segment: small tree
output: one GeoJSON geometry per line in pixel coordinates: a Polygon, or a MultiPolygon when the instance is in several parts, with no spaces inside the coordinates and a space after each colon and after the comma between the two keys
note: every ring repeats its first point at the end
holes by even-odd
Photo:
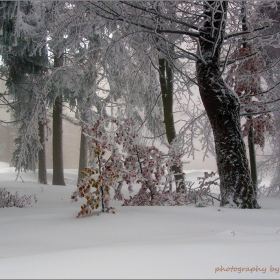
{"type": "Polygon", "coordinates": [[[144,146],[140,144],[137,132],[137,128],[132,119],[99,119],[92,128],[88,127],[88,132],[91,136],[91,146],[96,159],[95,166],[86,168],[82,173],[83,177],[77,186],[77,189],[71,197],[73,201],[77,201],[79,197],[85,198],[87,202],[81,206],[81,210],[77,217],[92,213],[92,211],[101,207],[102,212],[114,212],[114,208],[109,206],[110,196],[110,189],[115,190],[114,199],[119,200],[124,200],[124,205],[183,205],[194,202],[197,196],[209,199],[209,185],[202,183],[198,189],[194,190],[181,190],[181,192],[171,192],[169,187],[174,181],[171,167],[175,165],[179,167],[182,175],[182,163],[181,159],[183,155],[175,144],[169,147],[168,154],[164,155],[160,150],[153,146],[144,146]],[[135,196],[125,200],[121,190],[126,183],[130,192],[133,190],[133,184],[140,184],[140,190],[135,196]],[[106,133],[105,128],[109,122],[113,123],[115,127],[114,135],[110,135],[106,133]]]}

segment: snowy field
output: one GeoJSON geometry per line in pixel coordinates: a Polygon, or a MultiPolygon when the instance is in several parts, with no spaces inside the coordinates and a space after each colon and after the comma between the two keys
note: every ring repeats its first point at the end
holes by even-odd
{"type": "MultiPolygon", "coordinates": [[[[16,174],[13,169],[0,164],[0,187],[14,193],[18,191],[20,195],[36,194],[38,202],[25,208],[0,208],[0,278],[4,279],[80,278],[97,279],[160,279],[206,279],[220,278],[227,279],[280,279],[280,198],[260,198],[259,202],[263,209],[258,210],[239,210],[214,206],[200,208],[193,205],[177,207],[122,207],[120,202],[111,202],[116,208],[116,214],[102,214],[76,219],[80,206],[84,201],[80,200],[76,203],[70,203],[70,197],[75,188],[77,170],[65,170],[65,174],[67,186],[40,185],[36,183],[37,175],[32,173],[21,173],[21,178],[15,181],[16,174]]],[[[192,170],[188,174],[188,180],[193,180],[204,172],[192,170]]],[[[51,172],[49,172],[49,183],[51,183],[51,172]]]]}

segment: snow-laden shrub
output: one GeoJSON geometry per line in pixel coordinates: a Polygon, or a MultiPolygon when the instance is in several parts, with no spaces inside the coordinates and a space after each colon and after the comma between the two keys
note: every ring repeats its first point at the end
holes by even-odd
{"type": "Polygon", "coordinates": [[[17,192],[15,194],[11,194],[10,192],[5,190],[5,187],[4,189],[0,189],[0,208],[9,207],[15,207],[22,208],[27,206],[31,204],[33,199],[36,204],[37,201],[36,196],[34,195],[26,196],[28,195],[19,196],[17,192]]]}
{"type": "Polygon", "coordinates": [[[194,187],[194,182],[185,182],[185,191],[181,192],[171,191],[165,188],[165,189],[158,188],[152,200],[150,195],[146,188],[142,187],[138,193],[134,196],[128,199],[124,199],[124,206],[154,205],[159,206],[176,206],[183,205],[194,204],[198,207],[207,206],[205,205],[214,204],[213,199],[220,200],[211,195],[211,186],[219,185],[218,182],[219,178],[209,180],[210,177],[216,176],[216,172],[204,172],[204,177],[198,177],[199,185],[198,187],[194,187]]]}
{"type": "Polygon", "coordinates": [[[183,192],[170,191],[170,187],[174,181],[174,175],[171,171],[171,167],[175,165],[178,166],[182,173],[182,154],[176,143],[170,144],[168,153],[165,156],[160,150],[153,146],[145,146],[141,145],[137,134],[137,128],[131,119],[99,119],[92,128],[86,128],[90,137],[92,152],[95,157],[95,166],[86,168],[81,173],[83,176],[78,185],[76,190],[71,197],[72,201],[76,201],[80,198],[86,198],[86,203],[82,205],[77,217],[92,213],[93,211],[100,208],[102,212],[110,212],[114,213],[115,209],[109,206],[110,196],[110,190],[114,190],[114,200],[124,200],[123,206],[134,205],[132,206],[163,205],[185,205],[191,203],[195,203],[198,199],[208,203],[212,200],[210,193],[210,186],[205,184],[205,180],[200,184],[198,188],[192,188],[187,186],[183,192]],[[125,200],[121,191],[125,183],[128,187],[129,191],[132,192],[133,185],[137,184],[141,186],[139,192],[134,196],[125,200]],[[115,127],[114,133],[109,134],[104,130],[110,121],[115,127]]]}

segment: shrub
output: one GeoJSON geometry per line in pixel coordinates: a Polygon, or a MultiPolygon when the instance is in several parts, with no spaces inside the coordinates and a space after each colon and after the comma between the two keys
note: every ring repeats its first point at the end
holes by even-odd
{"type": "Polygon", "coordinates": [[[86,198],[86,203],[82,205],[77,217],[92,213],[92,211],[101,208],[101,212],[110,212],[115,213],[115,209],[109,206],[110,196],[110,190],[114,190],[114,199],[119,200],[124,200],[124,206],[132,205],[136,206],[153,205],[184,205],[195,202],[198,197],[206,203],[212,199],[206,195],[210,192],[210,188],[204,181],[197,189],[187,188],[182,192],[174,192],[170,191],[170,186],[174,181],[174,175],[170,168],[175,165],[179,167],[182,174],[182,154],[175,141],[170,147],[168,152],[165,156],[160,150],[153,146],[145,146],[141,145],[137,133],[137,128],[131,119],[99,119],[92,128],[87,127],[87,132],[90,137],[92,152],[95,158],[95,166],[86,168],[81,173],[83,176],[71,198],[74,202],[81,198],[86,198]],[[122,193],[122,186],[127,183],[130,193],[135,183],[141,186],[139,191],[135,196],[125,200],[122,193]],[[107,134],[105,129],[109,122],[113,123],[116,128],[113,135],[107,134]]]}
{"type": "Polygon", "coordinates": [[[35,194],[30,196],[24,195],[20,197],[17,192],[15,194],[11,194],[10,192],[5,190],[5,187],[4,189],[0,189],[0,208],[9,207],[17,207],[22,208],[27,206],[31,204],[32,202],[32,200],[33,198],[36,204],[37,201],[35,194]]]}
{"type": "Polygon", "coordinates": [[[216,176],[216,172],[204,172],[204,177],[198,177],[199,185],[198,187],[193,187],[194,182],[185,182],[185,191],[183,192],[170,191],[170,190],[158,188],[154,195],[153,200],[151,200],[148,192],[146,192],[144,188],[141,188],[139,192],[135,196],[128,199],[124,199],[124,206],[152,205],[161,206],[179,206],[183,205],[194,204],[199,207],[200,206],[205,206],[211,204],[213,205],[214,203],[213,199],[220,200],[211,195],[211,191],[210,187],[215,185],[219,185],[218,182],[219,178],[209,180],[210,177],[216,176]]]}

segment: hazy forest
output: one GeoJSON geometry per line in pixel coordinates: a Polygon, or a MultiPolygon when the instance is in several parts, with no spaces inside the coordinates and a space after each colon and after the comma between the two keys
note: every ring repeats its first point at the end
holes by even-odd
{"type": "Polygon", "coordinates": [[[261,279],[279,279],[280,239],[280,109],[280,1],[37,1],[0,1],[0,156],[4,146],[2,131],[13,126],[13,144],[12,164],[0,159],[0,279],[261,279]],[[69,167],[68,154],[75,155],[79,168],[69,167]],[[65,140],[76,143],[77,149],[66,149],[65,140]],[[65,123],[75,127],[76,135],[66,129],[65,123]],[[213,162],[213,169],[205,166],[210,158],[213,162]],[[48,164],[52,153],[52,167],[48,164]],[[4,113],[12,118],[5,120],[4,113]]]}
{"type": "MultiPolygon", "coordinates": [[[[142,186],[136,195],[125,201],[126,205],[181,205],[196,201],[199,196],[202,201],[217,200],[221,206],[255,209],[260,208],[257,199],[259,194],[280,196],[280,161],[279,66],[280,52],[279,37],[280,15],[280,2],[274,1],[0,1],[0,11],[1,79],[5,81],[7,90],[0,95],[2,105],[7,106],[14,116],[14,122],[18,128],[18,134],[15,140],[16,148],[13,155],[13,162],[17,172],[38,170],[38,183],[47,184],[45,157],[45,139],[53,142],[53,185],[65,185],[62,146],[62,118],[81,127],[79,174],[77,189],[72,196],[72,201],[85,197],[86,201],[78,215],[88,214],[101,207],[102,211],[115,211],[109,205],[111,191],[116,199],[123,200],[122,190],[124,186],[131,190],[134,183],[142,186]],[[206,173],[199,188],[194,190],[190,181],[186,180],[182,167],[186,159],[194,157],[197,150],[194,141],[199,141],[205,157],[214,155],[217,165],[217,172],[206,173]],[[258,182],[267,171],[274,172],[270,185],[261,189],[258,182]],[[261,161],[256,162],[256,148],[262,149],[268,145],[273,152],[263,156],[261,161]],[[209,185],[219,186],[220,196],[212,197],[209,185]],[[64,106],[76,114],[72,117],[63,113],[64,106]]],[[[0,120],[4,126],[6,120],[0,120]]]]}

